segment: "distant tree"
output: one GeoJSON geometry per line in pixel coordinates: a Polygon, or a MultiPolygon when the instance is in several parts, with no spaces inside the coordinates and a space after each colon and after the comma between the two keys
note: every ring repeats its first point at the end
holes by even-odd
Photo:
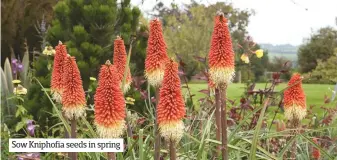
{"type": "Polygon", "coordinates": [[[335,83],[337,82],[337,48],[335,48],[335,50],[334,55],[329,58],[324,62],[322,60],[318,60],[318,62],[317,67],[313,70],[312,75],[313,76],[318,78],[319,79],[328,80],[335,83]]]}
{"type": "Polygon", "coordinates": [[[322,28],[316,33],[314,33],[308,41],[308,42],[300,46],[298,53],[298,59],[300,70],[302,73],[306,73],[311,71],[316,68],[319,59],[323,62],[324,62],[333,55],[334,51],[335,50],[333,49],[337,47],[337,30],[334,30],[336,29],[329,27],[325,27],[327,28],[322,28]]]}
{"type": "MultiPolygon", "coordinates": [[[[213,30],[214,16],[218,10],[222,10],[226,15],[228,22],[236,55],[237,64],[241,63],[240,57],[241,53],[236,44],[244,42],[247,35],[246,27],[248,26],[249,18],[253,13],[253,11],[236,9],[229,3],[218,2],[218,3],[207,6],[196,3],[194,0],[192,3],[184,6],[184,9],[178,8],[176,4],[171,4],[171,8],[165,7],[160,1],[154,9],[159,12],[157,16],[162,18],[164,34],[168,49],[168,54],[172,57],[176,54],[178,54],[186,64],[186,73],[188,77],[190,77],[198,73],[205,68],[201,65],[197,60],[193,58],[194,56],[207,57],[209,50],[212,31],[213,30]]],[[[258,64],[262,61],[253,58],[252,61],[257,69],[255,74],[259,77],[263,71],[258,69],[265,69],[266,68],[258,64]]],[[[254,47],[257,48],[258,44],[254,47]]]]}

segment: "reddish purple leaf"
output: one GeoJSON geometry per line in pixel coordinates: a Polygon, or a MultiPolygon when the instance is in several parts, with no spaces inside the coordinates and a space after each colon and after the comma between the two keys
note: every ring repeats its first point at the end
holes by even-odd
{"type": "Polygon", "coordinates": [[[186,65],[183,61],[179,61],[180,66],[185,67],[186,65]]]}
{"type": "Polygon", "coordinates": [[[192,56],[198,61],[204,63],[206,60],[207,59],[199,56],[192,56]]]}
{"type": "Polygon", "coordinates": [[[235,121],[232,119],[228,119],[227,121],[227,125],[230,127],[234,125],[235,125],[235,121]]]}
{"type": "Polygon", "coordinates": [[[330,103],[330,98],[326,95],[324,95],[324,103],[326,104],[330,103]]]}
{"type": "Polygon", "coordinates": [[[203,93],[208,95],[209,94],[209,90],[208,89],[204,89],[199,91],[199,92],[203,93]]]}

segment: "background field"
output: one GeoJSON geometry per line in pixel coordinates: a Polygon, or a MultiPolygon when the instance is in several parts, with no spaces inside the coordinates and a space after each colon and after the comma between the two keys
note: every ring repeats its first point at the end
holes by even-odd
{"type": "Polygon", "coordinates": [[[284,53],[270,52],[272,53],[268,53],[269,58],[270,58],[272,61],[274,57],[283,57],[289,60],[297,62],[298,57],[297,54],[289,53],[284,53]]]}
{"type": "MultiPolygon", "coordinates": [[[[334,89],[334,85],[320,84],[303,84],[303,86],[306,96],[307,104],[308,108],[310,105],[314,105],[313,109],[317,116],[323,116],[324,114],[320,109],[320,108],[324,103],[324,95],[328,95],[330,98],[332,94],[332,91],[328,89],[334,89]]],[[[244,90],[245,84],[236,83],[229,85],[229,86],[227,90],[227,95],[229,99],[234,100],[238,105],[240,98],[244,92],[244,90]]],[[[199,104],[198,99],[205,97],[204,93],[199,92],[200,90],[207,89],[207,84],[203,83],[190,83],[189,86],[191,90],[192,94],[193,94],[197,95],[194,97],[194,103],[196,106],[196,108],[200,107],[200,102],[199,104]]],[[[282,82],[282,84],[277,85],[275,90],[278,91],[282,90],[282,89],[286,88],[286,84],[282,82]]],[[[256,85],[255,90],[262,89],[264,89],[265,85],[264,83],[259,83],[257,84],[256,85]]],[[[336,103],[332,103],[324,106],[328,107],[332,107],[336,106],[336,103]]],[[[271,112],[278,108],[276,107],[270,107],[269,112],[273,115],[271,112]]],[[[279,114],[278,118],[282,118],[281,114],[280,116],[279,114]]],[[[184,93],[187,94],[186,90],[184,90],[184,93]]]]}

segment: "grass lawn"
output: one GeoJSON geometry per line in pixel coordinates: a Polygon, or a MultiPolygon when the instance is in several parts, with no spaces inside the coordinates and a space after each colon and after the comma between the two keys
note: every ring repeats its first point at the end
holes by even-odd
{"type": "MultiPolygon", "coordinates": [[[[331,97],[332,93],[329,89],[334,89],[334,85],[318,84],[303,84],[303,86],[306,96],[307,104],[308,108],[311,105],[315,105],[313,109],[318,116],[323,116],[324,113],[320,110],[320,105],[321,107],[324,103],[324,96],[325,94],[331,97]]],[[[245,84],[234,83],[234,84],[229,85],[229,86],[227,90],[227,94],[228,98],[232,100],[236,100],[236,104],[238,104],[241,96],[244,92],[244,90],[245,84]]],[[[205,83],[190,83],[189,86],[191,90],[192,94],[195,94],[194,101],[196,101],[194,103],[198,109],[199,105],[198,99],[202,98],[206,96],[204,93],[198,92],[203,89],[207,89],[207,84],[205,83]]],[[[275,90],[278,91],[282,90],[282,89],[286,88],[286,84],[284,83],[278,85],[275,90]]],[[[257,84],[256,85],[255,90],[260,89],[264,89],[265,85],[264,83],[259,83],[257,84]]],[[[335,103],[329,103],[331,104],[325,106],[334,107],[336,106],[336,101],[333,102],[335,103]]],[[[267,110],[272,111],[277,107],[271,107],[273,108],[271,108],[267,110]]],[[[183,93],[187,93],[185,89],[183,93]]],[[[277,117],[282,118],[282,115],[277,117]]],[[[268,112],[268,114],[273,114],[270,112],[268,112]]]]}
{"type": "Polygon", "coordinates": [[[283,57],[289,60],[293,61],[297,61],[298,57],[297,58],[297,54],[295,54],[287,53],[289,54],[285,53],[278,53],[272,52],[274,53],[268,53],[268,56],[272,61],[274,57],[283,57]]]}

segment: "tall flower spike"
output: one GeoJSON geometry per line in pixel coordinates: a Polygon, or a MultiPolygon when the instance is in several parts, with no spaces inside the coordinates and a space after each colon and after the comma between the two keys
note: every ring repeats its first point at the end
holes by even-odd
{"type": "MultiPolygon", "coordinates": [[[[124,74],[127,63],[127,56],[124,44],[124,42],[118,35],[116,39],[114,42],[114,50],[113,63],[116,67],[118,74],[120,78],[120,82],[122,82],[124,77],[124,74]]],[[[130,69],[128,68],[124,86],[123,87],[123,92],[125,93],[129,90],[132,80],[131,76],[130,69]]]]}
{"type": "Polygon", "coordinates": [[[288,81],[288,86],[289,88],[285,90],[284,95],[284,105],[285,115],[286,119],[291,120],[302,120],[306,115],[306,99],[302,86],[302,78],[299,73],[295,73],[291,78],[289,82],[288,81]]]}
{"type": "Polygon", "coordinates": [[[115,66],[111,64],[109,60],[108,60],[105,65],[102,65],[99,75],[98,87],[96,93],[94,97],[95,109],[95,124],[97,128],[97,131],[100,137],[105,138],[115,138],[120,137],[123,133],[125,129],[125,116],[126,118],[125,109],[125,102],[122,91],[119,84],[119,79],[117,70],[115,66]]]}
{"type": "Polygon", "coordinates": [[[61,40],[58,45],[58,46],[55,47],[56,52],[54,58],[53,68],[51,82],[51,91],[53,99],[57,102],[60,103],[62,102],[62,98],[61,97],[63,89],[62,83],[62,79],[63,67],[64,60],[67,54],[66,46],[62,44],[61,40]]]}
{"type": "Polygon", "coordinates": [[[157,19],[155,19],[150,22],[150,31],[148,41],[147,54],[145,62],[145,76],[146,76],[149,83],[150,84],[154,86],[160,86],[163,79],[164,75],[165,64],[168,59],[168,57],[166,51],[166,44],[163,37],[162,28],[160,21],[157,19]]]}
{"type": "Polygon", "coordinates": [[[180,81],[178,73],[178,64],[170,60],[166,65],[165,73],[164,76],[162,86],[160,90],[160,97],[158,106],[157,110],[158,122],[160,133],[167,141],[172,140],[177,142],[181,139],[184,129],[184,125],[182,119],[185,115],[185,106],[181,91],[180,81]]]}
{"type": "Polygon", "coordinates": [[[215,84],[217,86],[224,83],[227,84],[231,83],[233,79],[235,73],[234,62],[234,52],[232,46],[231,38],[227,24],[227,20],[224,16],[222,12],[220,12],[216,14],[214,28],[212,35],[211,45],[209,53],[210,76],[212,80],[215,84]]]}
{"type": "Polygon", "coordinates": [[[68,56],[65,61],[64,66],[64,71],[63,76],[63,80],[62,82],[64,86],[64,89],[62,95],[62,105],[63,103],[62,109],[68,119],[78,118],[85,115],[85,108],[86,104],[85,93],[82,84],[82,82],[79,69],[78,68],[75,59],[75,57],[68,56]]]}

